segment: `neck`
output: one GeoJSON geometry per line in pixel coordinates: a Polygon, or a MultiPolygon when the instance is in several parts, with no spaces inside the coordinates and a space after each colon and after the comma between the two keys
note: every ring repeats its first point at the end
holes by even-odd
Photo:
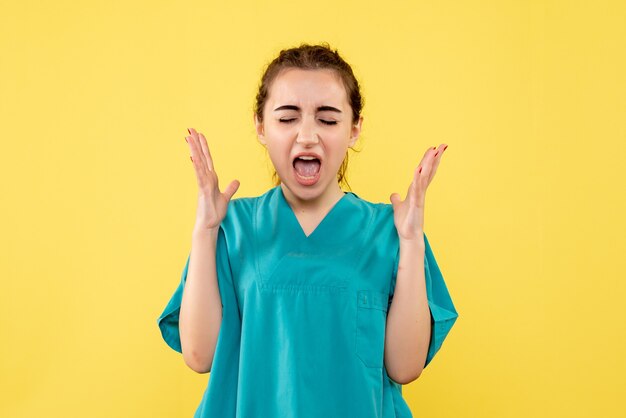
{"type": "Polygon", "coordinates": [[[291,192],[288,187],[287,188],[283,182],[280,186],[286,199],[294,211],[299,213],[324,211],[339,201],[344,195],[338,183],[334,182],[325,189],[323,193],[316,197],[308,199],[300,197],[291,192]]]}

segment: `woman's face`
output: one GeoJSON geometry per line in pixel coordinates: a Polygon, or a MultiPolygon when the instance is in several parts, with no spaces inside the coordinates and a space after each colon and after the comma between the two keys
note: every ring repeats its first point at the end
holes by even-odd
{"type": "Polygon", "coordinates": [[[362,116],[356,124],[352,125],[352,112],[344,86],[335,71],[326,69],[314,70],[306,70],[291,68],[280,73],[271,86],[264,109],[264,122],[260,124],[255,115],[256,130],[259,140],[267,149],[271,160],[283,184],[298,198],[308,200],[340,192],[337,182],[337,174],[348,148],[356,142],[361,128],[362,116]]]}

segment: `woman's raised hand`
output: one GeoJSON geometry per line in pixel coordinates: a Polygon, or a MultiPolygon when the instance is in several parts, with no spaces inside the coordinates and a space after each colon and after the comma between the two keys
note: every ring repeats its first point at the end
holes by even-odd
{"type": "Polygon", "coordinates": [[[226,188],[222,194],[219,188],[219,181],[213,163],[207,142],[203,134],[197,132],[194,128],[188,129],[190,135],[185,137],[190,148],[191,160],[195,168],[198,186],[198,202],[195,231],[217,231],[221,222],[226,214],[228,205],[232,197],[239,187],[239,181],[233,180],[226,188]]]}
{"type": "Polygon", "coordinates": [[[390,199],[393,207],[394,215],[394,222],[400,239],[408,241],[419,239],[423,239],[424,217],[425,193],[435,174],[443,153],[447,146],[442,143],[437,151],[434,147],[428,149],[424,155],[420,163],[414,172],[413,179],[408,189],[405,199],[401,201],[398,193],[391,194],[390,199]]]}

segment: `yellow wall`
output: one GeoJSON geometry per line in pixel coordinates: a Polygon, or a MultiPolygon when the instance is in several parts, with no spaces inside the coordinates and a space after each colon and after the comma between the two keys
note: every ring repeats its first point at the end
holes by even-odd
{"type": "Polygon", "coordinates": [[[427,146],[450,144],[428,193],[425,229],[460,315],[441,351],[418,380],[403,388],[416,417],[625,417],[626,369],[625,261],[626,69],[626,4],[622,1],[465,1],[377,2],[320,0],[315,2],[166,2],[162,1],[46,2],[28,0],[0,4],[0,181],[2,201],[0,252],[0,417],[192,417],[209,377],[193,373],[162,340],[155,322],[178,282],[189,248],[196,206],[196,182],[184,137],[189,126],[206,133],[223,186],[235,177],[242,182],[237,197],[259,195],[270,187],[269,161],[256,141],[251,117],[252,105],[263,66],[282,48],[326,40],[351,63],[363,87],[365,99],[362,152],[352,157],[349,178],[354,192],[370,200],[387,202],[390,192],[404,192],[427,146]]]}

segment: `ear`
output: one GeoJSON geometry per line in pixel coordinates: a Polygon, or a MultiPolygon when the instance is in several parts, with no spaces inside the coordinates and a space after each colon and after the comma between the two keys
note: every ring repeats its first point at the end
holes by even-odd
{"type": "Polygon", "coordinates": [[[264,124],[258,120],[257,114],[253,112],[253,119],[255,126],[255,127],[259,142],[264,145],[266,145],[266,142],[264,136],[264,124]]]}
{"type": "Polygon", "coordinates": [[[363,118],[363,116],[360,116],[358,121],[352,127],[351,132],[351,136],[349,144],[349,147],[353,147],[356,142],[360,134],[362,126],[363,118]]]}

